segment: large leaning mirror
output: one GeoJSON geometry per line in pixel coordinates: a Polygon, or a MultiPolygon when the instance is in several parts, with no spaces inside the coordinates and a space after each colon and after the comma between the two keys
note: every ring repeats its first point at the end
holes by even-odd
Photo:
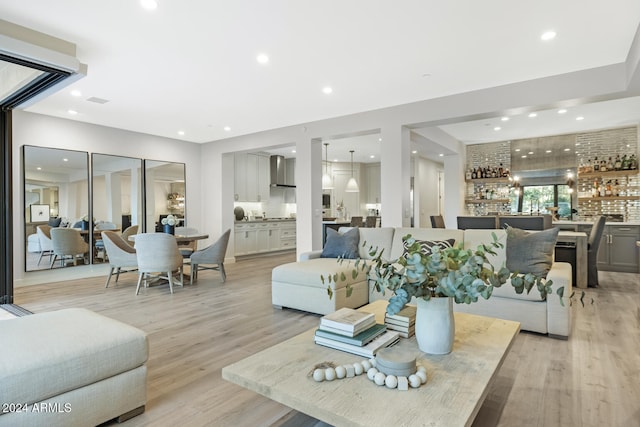
{"type": "Polygon", "coordinates": [[[100,236],[101,230],[114,230],[126,236],[137,233],[140,229],[143,217],[142,206],[142,159],[100,154],[92,154],[92,201],[94,222],[93,229],[92,255],[94,263],[105,262],[107,258],[100,236]]]}
{"type": "Polygon", "coordinates": [[[180,219],[179,225],[185,225],[185,164],[181,163],[150,160],[144,160],[146,191],[145,190],[146,204],[146,232],[162,231],[162,227],[161,220],[170,214],[175,216],[180,219]]]}
{"type": "Polygon", "coordinates": [[[89,212],[88,163],[88,153],[84,152],[31,146],[24,146],[23,150],[25,245],[25,271],[30,271],[71,266],[86,263],[89,259],[89,252],[67,257],[59,257],[53,265],[54,255],[51,228],[70,227],[79,222],[89,212]]]}

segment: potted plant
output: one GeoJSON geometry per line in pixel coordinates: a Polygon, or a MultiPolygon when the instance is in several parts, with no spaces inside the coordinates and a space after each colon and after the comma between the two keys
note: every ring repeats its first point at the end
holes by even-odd
{"type": "MultiPolygon", "coordinates": [[[[482,244],[475,249],[464,249],[461,245],[455,246],[434,244],[429,248],[424,248],[424,242],[418,241],[410,235],[404,236],[403,241],[405,249],[404,254],[396,260],[386,261],[382,258],[383,252],[373,248],[369,249],[372,260],[367,263],[357,260],[354,269],[355,274],[360,270],[366,273],[378,292],[392,291],[393,295],[389,300],[386,313],[393,315],[400,311],[413,297],[417,298],[416,338],[422,351],[433,354],[445,354],[451,351],[454,335],[452,303],[475,303],[480,298],[489,299],[494,289],[502,286],[509,279],[516,293],[529,292],[535,287],[543,299],[552,292],[552,281],[530,273],[524,274],[510,271],[504,266],[496,270],[487,255],[496,255],[495,249],[504,247],[503,243],[499,241],[496,234],[492,233],[493,240],[487,244],[482,244]]],[[[555,290],[563,305],[564,286],[555,290]]],[[[328,281],[345,280],[335,275],[330,277],[328,281]]],[[[347,285],[347,297],[351,291],[347,285]]],[[[328,286],[329,297],[333,293],[328,286]]]]}

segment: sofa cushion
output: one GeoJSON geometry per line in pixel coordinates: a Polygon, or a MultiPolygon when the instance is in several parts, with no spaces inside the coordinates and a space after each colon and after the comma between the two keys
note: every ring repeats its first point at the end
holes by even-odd
{"type": "Polygon", "coordinates": [[[88,385],[136,368],[145,364],[148,354],[148,346],[145,333],[134,327],[84,309],[72,308],[51,312],[41,313],[3,321],[0,331],[0,341],[3,349],[0,353],[0,402],[33,403],[43,401],[53,396],[88,385]]]}
{"type": "MultiPolygon", "coordinates": [[[[360,282],[366,279],[366,275],[359,268],[356,278],[352,276],[356,261],[349,260],[339,261],[334,258],[317,258],[306,261],[296,262],[279,265],[272,270],[272,281],[300,285],[300,286],[325,288],[329,285],[328,276],[332,276],[337,273],[340,279],[341,273],[344,273],[344,280],[340,280],[332,286],[335,289],[346,287],[349,284],[360,282]],[[322,280],[322,275],[325,279],[323,284],[322,280]]],[[[361,262],[367,262],[363,260],[361,262]]]]}
{"type": "Polygon", "coordinates": [[[50,218],[48,222],[48,225],[52,227],[59,227],[61,223],[62,219],[62,217],[57,217],[59,218],[50,218]]]}
{"type": "Polygon", "coordinates": [[[358,228],[354,228],[342,233],[330,228],[326,228],[327,238],[320,258],[341,258],[353,259],[357,258],[359,254],[359,248],[360,234],[358,228]]]}
{"type": "Polygon", "coordinates": [[[520,229],[509,227],[507,228],[506,257],[506,266],[510,271],[524,274],[531,273],[539,277],[546,277],[553,263],[553,256],[559,228],[553,228],[538,232],[530,233],[520,229]]]}
{"type": "Polygon", "coordinates": [[[394,234],[394,228],[390,227],[384,227],[380,228],[359,228],[360,233],[359,256],[362,259],[372,259],[371,251],[379,252],[380,250],[384,250],[382,258],[388,261],[391,250],[394,234]]]}

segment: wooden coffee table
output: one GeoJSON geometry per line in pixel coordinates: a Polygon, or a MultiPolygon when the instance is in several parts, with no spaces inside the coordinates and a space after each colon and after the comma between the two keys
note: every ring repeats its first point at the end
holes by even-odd
{"type": "MultiPolygon", "coordinates": [[[[462,313],[455,313],[456,333],[452,354],[438,356],[426,355],[418,350],[415,337],[401,340],[398,346],[414,351],[420,364],[427,368],[428,382],[419,388],[403,391],[377,386],[364,375],[327,382],[316,383],[308,374],[316,364],[327,361],[340,365],[362,361],[362,357],[316,345],[313,341],[314,329],[310,330],[222,369],[223,378],[334,426],[406,426],[421,425],[450,427],[471,425],[487,394],[489,387],[519,331],[520,323],[462,313]]],[[[359,310],[376,313],[376,320],[382,324],[387,301],[377,301],[359,310]]]]}

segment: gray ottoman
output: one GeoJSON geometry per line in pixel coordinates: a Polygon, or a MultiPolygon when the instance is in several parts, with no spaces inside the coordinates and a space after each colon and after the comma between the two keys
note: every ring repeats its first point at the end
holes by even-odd
{"type": "Polygon", "coordinates": [[[146,400],[146,385],[148,349],[146,334],[137,328],[84,309],[74,308],[31,315],[3,321],[0,327],[0,403],[9,409],[0,414],[0,426],[82,426],[97,425],[115,418],[125,419],[143,413],[146,400]]]}

